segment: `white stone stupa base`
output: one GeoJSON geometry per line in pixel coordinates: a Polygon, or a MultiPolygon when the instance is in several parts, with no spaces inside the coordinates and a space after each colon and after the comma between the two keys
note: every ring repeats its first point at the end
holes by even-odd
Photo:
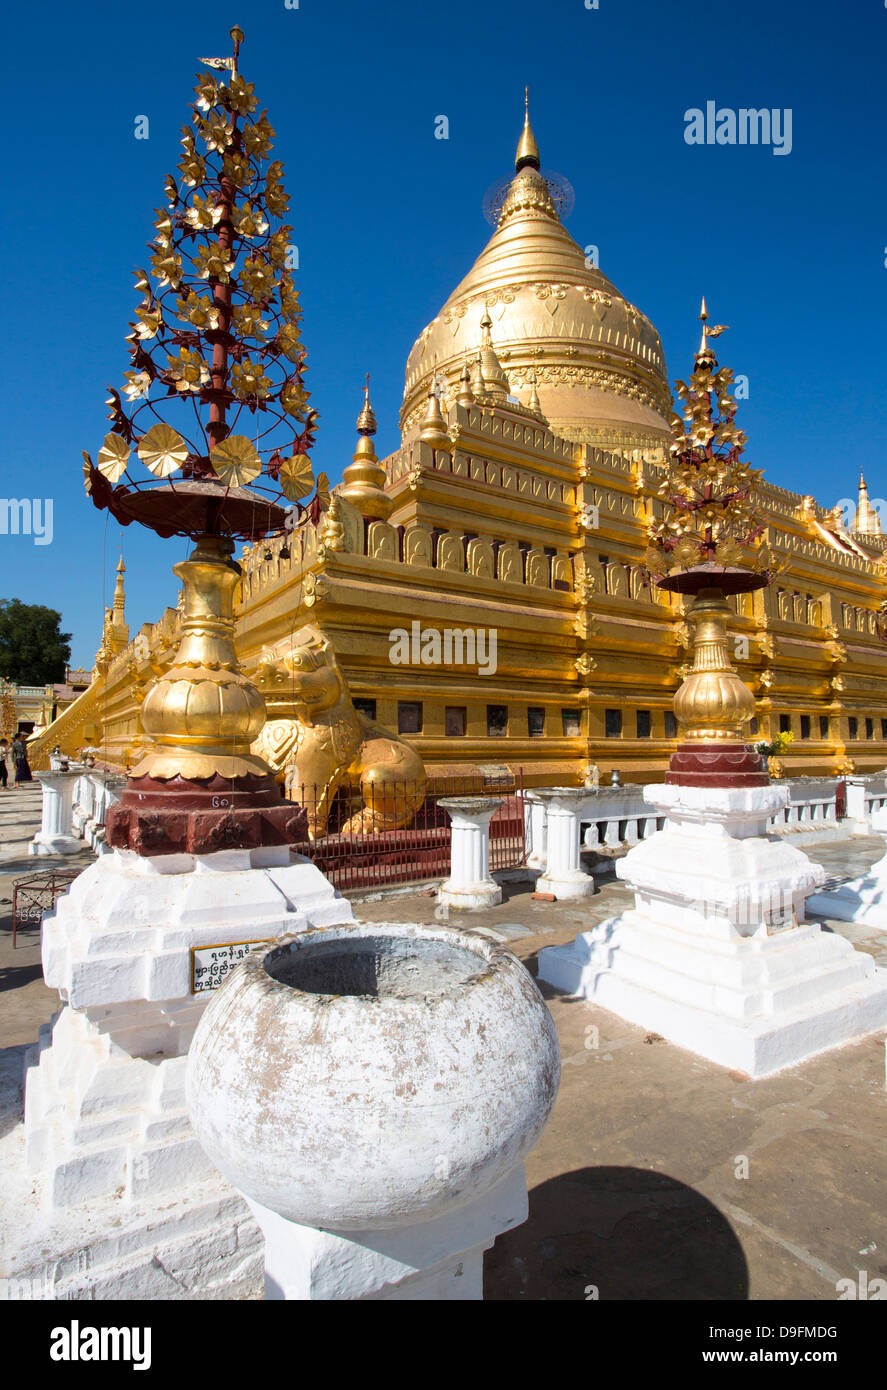
{"type": "Polygon", "coordinates": [[[453,1212],[410,1226],[384,1230],[326,1231],[294,1223],[254,1201],[247,1199],[265,1235],[265,1298],[271,1300],[469,1301],[483,1299],[483,1255],[499,1235],[520,1225],[528,1218],[528,1203],[525,1174],[522,1162],[485,1194],[453,1212]]]}
{"type": "MultiPolygon", "coordinates": [[[[212,991],[195,989],[197,968],[216,969],[210,956],[192,958],[192,951],[279,938],[295,931],[353,921],[352,909],[311,862],[276,848],[147,858],[116,850],[100,858],[78,877],[43,922],[42,949],[45,983],[59,990],[64,1005],[25,1056],[24,1121],[13,1130],[28,1177],[23,1214],[14,1203],[15,1164],[0,1156],[0,1206],[17,1216],[7,1247],[15,1269],[25,1269],[39,1243],[57,1260],[73,1242],[90,1268],[101,1250],[118,1272],[99,1278],[100,1287],[119,1290],[136,1270],[143,1293],[97,1292],[100,1297],[169,1297],[169,1277],[150,1254],[154,1220],[174,1239],[178,1211],[190,1213],[193,1240],[230,1241],[245,1222],[261,1263],[261,1242],[246,1207],[205,1156],[192,1131],[185,1102],[184,1083],[188,1046],[212,991]],[[110,1223],[127,1233],[116,1253],[110,1223]],[[40,1234],[33,1248],[27,1245],[29,1225],[40,1234]],[[219,1203],[235,1224],[220,1225],[219,1203]],[[208,1182],[209,1197],[194,1197],[208,1182]]],[[[217,1279],[210,1261],[205,1276],[217,1279]]]]}
{"type": "MultiPolygon", "coordinates": [[[[851,921],[881,930],[887,930],[887,853],[871,866],[865,874],[842,884],[833,890],[814,894],[808,901],[808,909],[823,917],[844,921],[851,921]]],[[[887,839],[887,806],[872,814],[872,830],[887,839]]]]}
{"type": "Polygon", "coordinates": [[[824,871],[778,837],[765,835],[766,820],[787,793],[786,788],[704,789],[665,786],[646,788],[645,797],[668,812],[665,828],[633,849],[617,866],[617,875],[635,888],[635,909],[600,924],[568,945],[541,951],[538,977],[569,993],[580,995],[712,1061],[755,1077],[766,1076],[832,1047],[855,1041],[887,1025],[887,974],[844,939],[803,921],[805,898],[824,878],[824,871]]]}

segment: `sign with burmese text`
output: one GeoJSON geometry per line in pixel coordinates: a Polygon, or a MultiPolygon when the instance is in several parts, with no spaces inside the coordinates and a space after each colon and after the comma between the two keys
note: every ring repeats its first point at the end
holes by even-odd
{"type": "Polygon", "coordinates": [[[257,945],[274,945],[273,940],[256,939],[252,940],[191,948],[192,978],[191,993],[198,993],[214,990],[220,985],[235,966],[242,959],[257,945]]]}

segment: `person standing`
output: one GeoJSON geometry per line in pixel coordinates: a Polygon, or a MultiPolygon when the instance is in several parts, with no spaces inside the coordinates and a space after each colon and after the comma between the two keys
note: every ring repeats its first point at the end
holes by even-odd
{"type": "Polygon", "coordinates": [[[7,790],[8,782],[8,778],[7,759],[9,750],[7,740],[3,737],[0,741],[0,787],[7,790]]]}
{"type": "Polygon", "coordinates": [[[15,785],[32,781],[32,774],[28,763],[25,736],[19,734],[13,742],[12,751],[15,769],[15,785]]]}

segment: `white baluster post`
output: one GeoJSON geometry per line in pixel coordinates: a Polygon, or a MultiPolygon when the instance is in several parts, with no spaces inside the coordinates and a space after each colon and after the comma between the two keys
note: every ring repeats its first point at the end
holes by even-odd
{"type": "Polygon", "coordinates": [[[501,798],[489,797],[453,797],[440,799],[437,803],[448,812],[451,822],[451,848],[450,877],[442,884],[438,894],[439,905],[468,909],[486,908],[502,902],[502,888],[490,877],[489,864],[490,819],[503,802],[501,798]]]}
{"type": "Polygon", "coordinates": [[[536,881],[537,892],[553,893],[557,898],[580,898],[595,893],[594,879],[580,867],[580,836],[583,807],[587,816],[588,790],[584,788],[554,788],[536,792],[547,804],[547,865],[544,874],[536,881]]]}
{"type": "Polygon", "coordinates": [[[74,789],[78,778],[78,772],[39,771],[35,774],[42,786],[42,808],[41,827],[28,847],[29,855],[42,857],[77,853],[82,846],[74,835],[72,822],[74,789]]]}

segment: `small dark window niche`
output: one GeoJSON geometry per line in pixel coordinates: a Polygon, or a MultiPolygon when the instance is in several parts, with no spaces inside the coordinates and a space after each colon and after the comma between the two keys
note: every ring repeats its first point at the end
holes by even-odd
{"type": "Polygon", "coordinates": [[[580,714],[578,710],[566,709],[562,709],[561,713],[563,737],[575,737],[580,735],[580,714]]]}
{"type": "Polygon", "coordinates": [[[506,737],[508,732],[508,707],[504,705],[487,705],[487,733],[489,737],[506,737]]]}
{"type": "Polygon", "coordinates": [[[450,737],[464,737],[466,731],[467,707],[461,707],[445,706],[445,736],[450,737]]]}
{"type": "Polygon", "coordinates": [[[411,701],[398,701],[398,733],[415,734],[421,733],[422,727],[422,703],[411,701]]]}

